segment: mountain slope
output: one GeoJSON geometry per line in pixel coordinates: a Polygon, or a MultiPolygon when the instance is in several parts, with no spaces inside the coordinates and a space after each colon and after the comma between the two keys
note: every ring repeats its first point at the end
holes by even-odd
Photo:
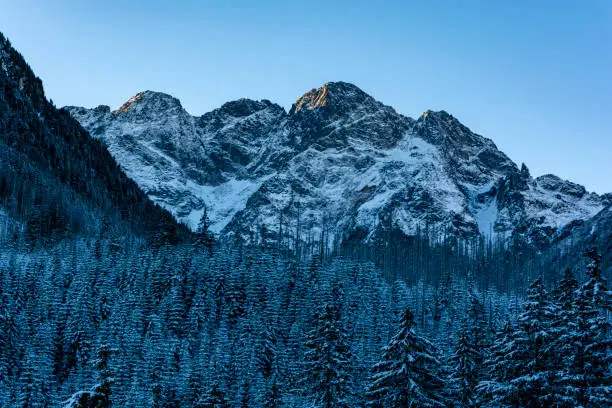
{"type": "Polygon", "coordinates": [[[330,82],[303,95],[288,112],[268,101],[237,100],[200,117],[190,116],[172,96],[148,91],[138,94],[113,113],[105,106],[92,109],[67,107],[71,114],[106,145],[130,177],[134,179],[152,198],[194,229],[206,205],[214,233],[252,240],[294,240],[296,234],[307,240],[325,239],[329,245],[347,239],[370,240],[389,228],[411,235],[427,230],[464,236],[491,235],[518,236],[543,247],[566,229],[593,216],[603,208],[603,199],[582,187],[550,175],[532,178],[524,165],[520,168],[498,149],[492,141],[474,133],[448,113],[427,111],[416,120],[406,117],[377,101],[354,85],[342,82],[330,82]]]}
{"type": "Polygon", "coordinates": [[[612,274],[612,206],[611,197],[604,197],[607,201],[607,206],[601,211],[593,217],[577,226],[571,231],[567,232],[566,236],[561,236],[555,244],[548,252],[551,265],[566,265],[573,268],[576,271],[582,271],[586,265],[582,265],[585,262],[584,253],[589,248],[596,247],[602,256],[602,267],[606,276],[612,274]]]}
{"type": "Polygon", "coordinates": [[[23,58],[0,33],[0,194],[1,204],[12,218],[23,220],[26,224],[26,231],[31,238],[40,239],[58,237],[73,232],[99,232],[113,224],[124,231],[131,230],[140,235],[149,236],[159,233],[161,239],[175,241],[188,233],[169,214],[152,203],[137,185],[123,173],[111,155],[99,141],[90,137],[86,130],[65,111],[56,109],[45,97],[41,80],[37,78],[23,58]]]}

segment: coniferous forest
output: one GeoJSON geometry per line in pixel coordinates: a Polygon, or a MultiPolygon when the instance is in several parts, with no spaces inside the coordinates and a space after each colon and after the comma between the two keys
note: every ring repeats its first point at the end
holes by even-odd
{"type": "Polygon", "coordinates": [[[603,245],[558,240],[557,245],[534,248],[515,237],[451,236],[432,228],[408,237],[390,226],[368,241],[315,239],[302,231],[299,218],[286,220],[285,235],[267,240],[220,239],[209,231],[206,211],[195,233],[153,202],[122,170],[101,142],[91,138],[78,122],[45,98],[41,82],[7,39],[0,34],[0,357],[0,407],[54,407],[77,408],[137,407],[165,408],[286,407],[346,408],[465,407],[612,407],[612,292],[608,283],[610,243],[604,234],[603,245]]]}
{"type": "Polygon", "coordinates": [[[586,252],[587,268],[574,272],[567,268],[553,284],[536,277],[524,291],[501,292],[493,288],[479,288],[469,276],[459,278],[447,275],[437,283],[384,280],[376,264],[339,258],[301,260],[258,248],[191,245],[150,248],[143,240],[73,239],[49,247],[26,251],[6,241],[0,258],[2,307],[0,311],[0,400],[3,406],[35,407],[42,406],[202,407],[303,406],[330,407],[475,407],[602,407],[611,404],[609,315],[612,294],[602,273],[600,255],[594,250],[586,252]]]}

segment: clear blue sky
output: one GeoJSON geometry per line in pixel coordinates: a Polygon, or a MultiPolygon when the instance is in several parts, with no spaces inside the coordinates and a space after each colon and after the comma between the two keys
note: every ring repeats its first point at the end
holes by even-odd
{"type": "Polygon", "coordinates": [[[612,0],[562,1],[526,0],[498,1],[274,1],[56,1],[0,0],[0,28],[22,53],[45,84],[47,94],[58,106],[77,105],[91,107],[106,103],[115,109],[136,92],[148,89],[166,92],[178,97],[189,112],[199,115],[235,98],[269,99],[288,108],[301,94],[328,81],[341,80],[351,82],[402,113],[416,118],[426,109],[447,110],[473,130],[493,139],[515,162],[525,162],[534,176],[550,172],[580,183],[600,193],[612,191],[612,0]]]}

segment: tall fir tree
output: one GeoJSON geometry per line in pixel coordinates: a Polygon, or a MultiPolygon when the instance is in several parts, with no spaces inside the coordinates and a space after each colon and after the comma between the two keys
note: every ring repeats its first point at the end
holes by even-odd
{"type": "Polygon", "coordinates": [[[266,325],[266,326],[262,335],[262,342],[258,358],[257,359],[259,370],[265,380],[269,379],[275,372],[276,368],[277,346],[277,338],[273,330],[270,326],[266,325]]]}
{"type": "Polygon", "coordinates": [[[554,331],[555,336],[548,345],[551,355],[554,359],[554,365],[557,369],[553,374],[549,384],[551,397],[551,401],[559,408],[569,408],[578,406],[578,390],[575,383],[571,378],[571,373],[574,369],[574,359],[579,333],[577,325],[576,300],[577,291],[579,284],[570,268],[566,268],[554,292],[554,301],[557,305],[556,314],[553,319],[554,331]]]}
{"type": "Polygon", "coordinates": [[[94,361],[94,367],[97,373],[98,380],[97,384],[93,387],[92,392],[101,396],[103,403],[100,407],[108,408],[112,406],[112,402],[111,398],[112,392],[112,386],[115,380],[110,364],[110,358],[117,353],[118,350],[113,348],[107,343],[102,343],[96,351],[96,357],[94,361]]]}
{"type": "Polygon", "coordinates": [[[305,382],[307,395],[311,398],[317,407],[328,408],[342,408],[351,406],[351,355],[348,337],[337,309],[327,304],[322,311],[314,314],[315,326],[308,334],[306,344],[307,350],[304,357],[306,362],[306,375],[305,382]]]}
{"type": "Polygon", "coordinates": [[[272,328],[266,324],[262,337],[262,342],[257,359],[258,368],[260,373],[263,378],[263,394],[261,398],[263,406],[267,408],[274,408],[280,406],[281,402],[281,391],[277,379],[278,370],[277,361],[278,356],[277,343],[278,339],[272,328]]]}
{"type": "Polygon", "coordinates": [[[530,286],[527,297],[523,305],[523,310],[518,319],[518,323],[509,346],[507,364],[510,375],[508,387],[500,388],[501,394],[499,399],[507,406],[534,407],[551,406],[550,384],[554,374],[559,368],[554,366],[554,359],[548,346],[555,337],[555,329],[552,323],[556,313],[556,308],[550,300],[541,278],[537,278],[530,286]]]}
{"type": "Polygon", "coordinates": [[[97,375],[97,382],[90,391],[81,391],[73,394],[71,398],[63,404],[65,408],[109,408],[113,406],[111,398],[112,392],[111,388],[114,381],[113,373],[109,365],[109,360],[112,355],[116,354],[117,350],[111,347],[106,343],[102,343],[96,351],[96,356],[93,362],[97,375]]]}
{"type": "Polygon", "coordinates": [[[486,356],[483,362],[483,375],[476,388],[477,401],[480,406],[489,407],[499,407],[506,406],[506,397],[512,392],[512,388],[510,384],[514,374],[514,368],[511,361],[511,355],[514,349],[514,338],[515,330],[510,321],[506,321],[502,329],[497,332],[486,353],[486,356]]]}
{"type": "Polygon", "coordinates": [[[478,370],[482,367],[475,365],[482,350],[477,350],[473,345],[468,331],[464,329],[459,333],[453,354],[451,358],[453,364],[452,369],[450,383],[452,390],[454,405],[461,407],[477,407],[475,391],[479,379],[478,370]]]}
{"type": "Polygon", "coordinates": [[[383,350],[382,360],[373,367],[373,373],[367,394],[368,400],[367,405],[371,407],[399,408],[434,407],[445,407],[444,386],[445,382],[441,363],[437,355],[437,351],[434,345],[424,338],[417,335],[414,330],[415,323],[413,313],[407,309],[402,314],[399,324],[399,331],[383,350]]]}
{"type": "Polygon", "coordinates": [[[210,230],[210,222],[207,211],[207,206],[205,205],[203,209],[203,212],[198,224],[196,234],[195,232],[194,237],[193,246],[198,249],[207,249],[211,257],[213,255],[214,241],[214,237],[210,230]]]}
{"type": "Polygon", "coordinates": [[[595,407],[612,406],[612,343],[610,339],[610,324],[609,317],[612,310],[612,293],[608,288],[606,278],[602,275],[601,264],[601,257],[594,248],[587,250],[586,255],[590,262],[587,267],[586,281],[577,292],[576,301],[576,320],[578,333],[574,345],[575,350],[572,359],[570,378],[576,389],[579,404],[585,407],[595,407]]]}
{"type": "Polygon", "coordinates": [[[280,408],[283,404],[281,391],[275,374],[269,381],[267,388],[264,395],[262,405],[265,408],[280,408]]]}
{"type": "Polygon", "coordinates": [[[461,407],[473,407],[478,406],[476,396],[476,388],[482,376],[482,369],[484,358],[484,351],[488,346],[488,324],[485,318],[485,313],[484,306],[473,291],[468,297],[469,305],[467,312],[467,316],[457,337],[457,343],[451,358],[453,365],[451,375],[451,384],[454,403],[461,407]]]}
{"type": "Polygon", "coordinates": [[[194,408],[230,408],[231,405],[226,396],[226,392],[222,390],[220,384],[215,382],[211,386],[201,397],[199,401],[194,405],[194,408]]]}

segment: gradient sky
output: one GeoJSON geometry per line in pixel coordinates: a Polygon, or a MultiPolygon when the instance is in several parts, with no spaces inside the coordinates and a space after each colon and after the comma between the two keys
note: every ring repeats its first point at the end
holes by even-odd
{"type": "Polygon", "coordinates": [[[563,1],[487,1],[304,1],[66,1],[0,0],[0,28],[43,80],[47,94],[58,106],[77,105],[91,107],[103,104],[116,108],[137,92],[147,89],[166,92],[178,97],[191,114],[201,114],[236,98],[269,99],[288,108],[301,94],[328,81],[341,80],[351,82],[403,114],[416,117],[427,109],[447,110],[474,131],[494,140],[499,147],[519,164],[525,162],[534,176],[550,172],[579,183],[596,192],[612,192],[612,0],[563,1]]]}

